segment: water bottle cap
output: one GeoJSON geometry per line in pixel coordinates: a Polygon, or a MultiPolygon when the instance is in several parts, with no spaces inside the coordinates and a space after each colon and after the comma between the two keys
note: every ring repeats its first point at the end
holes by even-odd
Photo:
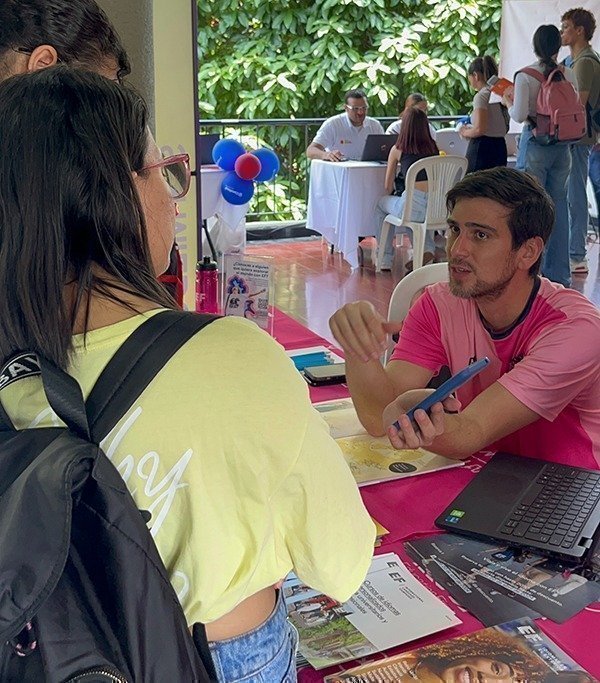
{"type": "Polygon", "coordinates": [[[197,263],[197,269],[206,270],[212,271],[217,270],[217,263],[212,260],[210,256],[204,256],[202,261],[197,263]]]}

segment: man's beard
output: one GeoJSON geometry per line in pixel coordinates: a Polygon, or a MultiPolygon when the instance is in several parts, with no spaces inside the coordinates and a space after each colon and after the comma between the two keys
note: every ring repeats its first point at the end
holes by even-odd
{"type": "MultiPolygon", "coordinates": [[[[513,259],[507,259],[504,270],[495,282],[485,282],[476,278],[474,284],[470,285],[466,285],[452,280],[452,271],[449,272],[449,287],[452,294],[460,298],[471,299],[477,299],[484,298],[494,300],[500,297],[504,292],[512,280],[517,269],[513,259]]],[[[456,265],[451,263],[449,266],[456,265]]]]}

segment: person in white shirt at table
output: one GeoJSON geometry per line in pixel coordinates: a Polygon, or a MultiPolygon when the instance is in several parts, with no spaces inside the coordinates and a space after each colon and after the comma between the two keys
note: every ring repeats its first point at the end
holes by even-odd
{"type": "MultiPolygon", "coordinates": [[[[402,118],[405,111],[412,107],[415,107],[422,110],[427,114],[428,112],[428,103],[426,98],[422,93],[414,92],[409,94],[404,103],[403,109],[399,112],[399,116],[397,120],[391,123],[385,131],[385,134],[399,134],[402,123],[402,118]]],[[[429,122],[429,129],[431,136],[435,141],[436,138],[436,129],[429,122]]]]}
{"type": "Polygon", "coordinates": [[[313,140],[307,148],[306,153],[309,159],[317,159],[336,162],[347,160],[359,160],[362,155],[367,136],[371,134],[383,134],[383,128],[377,120],[367,116],[368,104],[365,93],[361,90],[354,89],[346,92],[344,99],[344,113],[333,116],[324,121],[313,140]]]}

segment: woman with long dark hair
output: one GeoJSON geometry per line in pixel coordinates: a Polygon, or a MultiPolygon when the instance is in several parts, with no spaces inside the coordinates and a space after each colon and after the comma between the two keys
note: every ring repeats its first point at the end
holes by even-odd
{"type": "MultiPolygon", "coordinates": [[[[382,270],[390,270],[393,263],[394,250],[393,246],[394,232],[390,230],[385,246],[380,243],[382,224],[386,215],[402,216],[406,196],[403,189],[400,194],[392,194],[399,184],[395,182],[398,173],[404,179],[408,170],[412,164],[421,159],[439,154],[438,148],[430,133],[428,120],[424,111],[417,107],[410,107],[403,113],[402,124],[396,145],[390,150],[385,179],[385,187],[386,195],[380,198],[377,206],[375,218],[375,231],[378,242],[377,249],[384,249],[382,270]]],[[[413,197],[413,210],[411,218],[414,221],[424,221],[427,204],[427,176],[422,171],[417,177],[413,197]]],[[[433,234],[427,230],[423,264],[433,261],[435,250],[433,234]]],[[[406,232],[405,228],[397,228],[397,232],[406,232]]]]}
{"type": "MultiPolygon", "coordinates": [[[[295,630],[288,624],[277,582],[292,569],[308,584],[344,602],[361,585],[372,556],[374,528],[360,500],[354,480],[320,416],[310,407],[306,385],[279,346],[253,323],[232,317],[217,320],[185,344],[168,362],[101,445],[123,477],[139,508],[151,512],[151,532],[181,602],[189,625],[204,622],[219,681],[295,681],[295,630]]],[[[185,154],[163,159],[148,130],[148,113],[142,100],[126,88],[94,74],[59,66],[8,79],[0,84],[0,348],[0,363],[22,351],[35,352],[75,377],[87,398],[98,376],[119,347],[149,317],[176,306],[155,279],[168,262],[175,229],[176,199],[184,195],[190,183],[185,154]]],[[[37,376],[5,385],[1,402],[17,429],[58,425],[37,376]]]]}
{"type": "Polygon", "coordinates": [[[467,172],[507,165],[507,151],[505,137],[509,127],[509,118],[506,106],[499,102],[490,103],[491,90],[487,83],[491,76],[498,76],[498,69],[495,61],[489,54],[475,59],[469,66],[468,71],[469,84],[476,92],[473,102],[473,111],[471,115],[471,124],[465,125],[460,128],[459,133],[462,137],[469,140],[466,156],[469,163],[467,172]]]}
{"type": "MultiPolygon", "coordinates": [[[[535,176],[551,197],[555,205],[555,224],[546,246],[542,268],[542,275],[553,281],[569,287],[571,280],[569,250],[569,227],[567,197],[567,186],[571,163],[569,146],[565,143],[543,145],[536,142],[532,132],[535,127],[537,97],[541,86],[539,81],[528,73],[517,72],[514,82],[514,92],[506,91],[505,98],[511,118],[517,122],[524,124],[519,143],[519,168],[535,176]]],[[[557,65],[556,58],[561,46],[561,37],[558,28],[553,25],[540,25],[533,35],[533,48],[538,60],[529,66],[547,78],[552,71],[558,70],[577,88],[576,80],[572,71],[566,67],[557,65]]]]}

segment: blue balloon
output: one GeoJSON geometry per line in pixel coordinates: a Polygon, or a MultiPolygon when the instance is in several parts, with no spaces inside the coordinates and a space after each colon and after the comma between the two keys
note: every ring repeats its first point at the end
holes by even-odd
{"type": "Polygon", "coordinates": [[[272,180],[277,174],[280,168],[280,162],[273,150],[266,148],[261,148],[252,153],[257,157],[258,157],[261,163],[261,170],[254,180],[259,182],[266,182],[272,180]]]}
{"type": "Polygon", "coordinates": [[[254,182],[240,178],[235,172],[231,172],[226,175],[221,184],[221,194],[228,203],[235,205],[241,205],[247,203],[252,197],[254,193],[254,182]]]}
{"type": "Polygon", "coordinates": [[[226,138],[218,141],[214,146],[212,152],[212,156],[214,163],[218,165],[221,169],[233,172],[236,160],[241,154],[245,153],[245,148],[241,143],[233,139],[226,138]]]}

